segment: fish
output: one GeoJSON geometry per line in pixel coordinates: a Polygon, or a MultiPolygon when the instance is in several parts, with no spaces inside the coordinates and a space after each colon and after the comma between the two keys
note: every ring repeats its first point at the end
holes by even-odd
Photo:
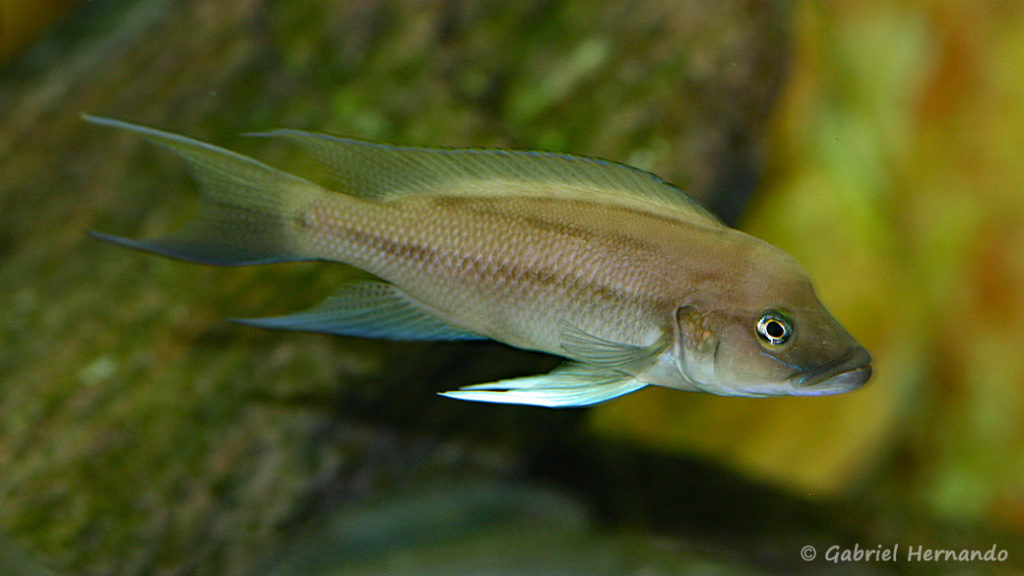
{"type": "Polygon", "coordinates": [[[871,356],[822,305],[804,268],[785,251],[725,224],[682,191],[653,174],[612,161],[550,152],[470,148],[428,148],[388,145],[284,128],[251,135],[287,141],[326,166],[331,181],[323,185],[208,143],[119,120],[83,115],[87,122],[132,133],[181,157],[200,186],[196,217],[168,236],[138,240],[92,231],[92,236],[129,248],[208,265],[237,266],[311,260],[338,262],[365,271],[372,279],[347,282],[318,306],[294,314],[234,320],[254,327],[406,341],[446,341],[491,339],[513,347],[560,356],[566,360],[551,372],[462,387],[441,395],[461,400],[554,407],[585,407],[653,386],[730,396],[829,395],[860,388],[871,376],[871,356]]]}

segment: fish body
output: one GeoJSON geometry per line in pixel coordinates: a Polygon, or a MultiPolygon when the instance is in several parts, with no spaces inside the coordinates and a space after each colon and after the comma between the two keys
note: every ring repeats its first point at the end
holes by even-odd
{"type": "Polygon", "coordinates": [[[348,284],[316,308],[292,315],[239,321],[255,326],[404,340],[493,339],[513,346],[558,355],[570,360],[551,373],[467,387],[445,395],[461,399],[552,406],[579,406],[599,402],[651,385],[729,395],[831,394],[860,387],[870,375],[870,356],[825,309],[814,294],[806,273],[792,257],[762,241],[726,226],[682,192],[649,173],[606,161],[544,152],[396,147],[291,130],[260,134],[290,140],[327,165],[339,189],[330,189],[226,150],[176,135],[115,120],[87,117],[89,121],[130,131],[173,151],[187,162],[203,188],[197,217],[172,236],[142,241],[96,233],[103,239],[176,258],[216,265],[243,265],[300,260],[338,261],[362,269],[379,279],[348,284]]]}

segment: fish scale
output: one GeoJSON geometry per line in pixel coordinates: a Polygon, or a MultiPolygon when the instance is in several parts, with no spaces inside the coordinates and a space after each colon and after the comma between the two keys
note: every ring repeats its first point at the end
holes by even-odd
{"type": "MultiPolygon", "coordinates": [[[[448,196],[425,201],[414,197],[398,199],[393,205],[381,205],[337,194],[315,201],[302,216],[307,225],[303,229],[320,258],[347,262],[404,287],[409,295],[440,303],[440,308],[454,312],[448,321],[487,334],[488,328],[477,323],[488,302],[499,296],[506,298],[522,295],[535,304],[543,302],[548,305],[535,307],[537,314],[493,322],[520,332],[556,332],[552,311],[581,308],[580,303],[598,300],[602,294],[626,293],[632,286],[630,274],[639,268],[612,249],[601,250],[590,238],[574,238],[576,246],[568,246],[556,228],[523,224],[514,207],[505,214],[494,209],[494,203],[479,199],[456,203],[447,202],[448,196]],[[471,210],[473,203],[490,204],[491,210],[471,210]],[[520,255],[519,262],[500,256],[505,252],[520,255]],[[541,289],[545,283],[553,284],[546,298],[541,289]],[[536,282],[537,276],[545,276],[546,282],[536,282]],[[618,278],[625,281],[616,286],[613,282],[618,278]],[[456,307],[469,313],[456,314],[456,307]],[[545,249],[558,244],[559,250],[545,249]]],[[[607,306],[608,318],[597,317],[609,337],[640,344],[639,339],[651,333],[650,326],[635,325],[626,333],[622,315],[613,313],[624,297],[613,294],[607,306]]],[[[587,313],[600,308],[592,306],[564,318],[573,322],[587,322],[587,313]]],[[[540,349],[559,350],[555,341],[540,349]]]]}

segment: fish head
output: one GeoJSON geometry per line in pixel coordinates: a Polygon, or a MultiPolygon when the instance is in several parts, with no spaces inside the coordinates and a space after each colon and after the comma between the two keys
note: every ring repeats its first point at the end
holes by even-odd
{"type": "Polygon", "coordinates": [[[871,376],[871,356],[829,312],[817,297],[807,274],[793,258],[774,247],[761,243],[739,273],[734,273],[675,310],[676,337],[675,352],[678,371],[691,386],[703,391],[723,395],[748,396],[825,395],[842,393],[861,387],[871,376]]]}

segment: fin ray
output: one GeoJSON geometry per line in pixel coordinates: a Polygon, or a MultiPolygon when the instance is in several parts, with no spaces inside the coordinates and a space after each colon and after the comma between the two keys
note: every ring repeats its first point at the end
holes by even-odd
{"type": "Polygon", "coordinates": [[[462,340],[481,339],[485,337],[450,324],[393,285],[378,281],[361,281],[346,284],[322,303],[310,309],[290,315],[264,318],[238,319],[233,321],[243,324],[263,328],[323,333],[357,337],[412,341],[421,340],[462,340]]]}
{"type": "Polygon", "coordinates": [[[556,408],[586,406],[606,401],[638,390],[648,385],[627,374],[585,365],[570,361],[550,373],[469,386],[453,391],[441,393],[442,396],[461,400],[497,403],[531,405],[556,408]]]}
{"type": "Polygon", "coordinates": [[[558,322],[560,333],[562,349],[570,355],[592,365],[605,368],[621,368],[629,366],[635,366],[650,358],[664,349],[667,344],[661,338],[649,346],[637,346],[610,341],[590,334],[570,323],[563,320],[558,322]]]}
{"type": "Polygon", "coordinates": [[[549,184],[543,193],[582,198],[591,198],[601,195],[619,200],[630,199],[672,210],[687,220],[710,226],[722,226],[718,218],[683,192],[655,175],[620,163],[599,159],[552,152],[462,148],[426,148],[380,144],[290,129],[283,129],[251,135],[287,139],[303,147],[316,159],[328,167],[336,179],[345,184],[347,192],[378,197],[404,193],[429,192],[437,189],[437,183],[444,183],[449,190],[469,195],[492,193],[484,191],[503,187],[475,185],[480,181],[517,183],[534,182],[549,184]]]}
{"type": "Polygon", "coordinates": [[[194,262],[218,265],[244,265],[314,259],[318,257],[303,246],[299,222],[302,209],[324,190],[311,182],[271,167],[246,156],[183,136],[117,120],[82,115],[86,121],[131,132],[172,152],[184,160],[190,172],[199,182],[201,189],[197,217],[169,236],[154,239],[134,240],[98,233],[93,236],[125,246],[194,262]]]}

